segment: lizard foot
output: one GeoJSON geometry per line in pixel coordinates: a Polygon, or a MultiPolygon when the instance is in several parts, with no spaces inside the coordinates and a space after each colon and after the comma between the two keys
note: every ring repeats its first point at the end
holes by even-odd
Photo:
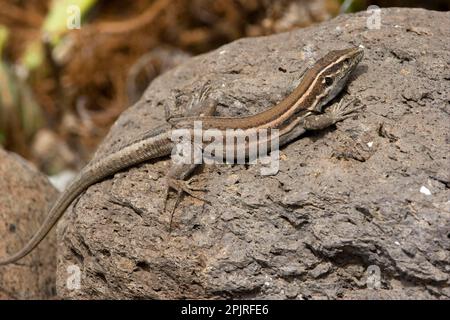
{"type": "Polygon", "coordinates": [[[205,188],[200,188],[191,186],[191,182],[194,180],[190,179],[186,181],[184,180],[180,180],[172,178],[167,178],[168,186],[169,189],[172,189],[178,192],[186,193],[192,197],[207,203],[209,203],[209,201],[202,196],[199,192],[199,191],[203,191],[204,192],[208,190],[205,188]]]}
{"type": "Polygon", "coordinates": [[[198,94],[194,95],[190,100],[186,108],[185,113],[181,114],[170,114],[170,112],[165,105],[165,118],[167,122],[173,125],[179,121],[186,117],[193,116],[198,116],[213,115],[217,107],[215,100],[208,99],[211,89],[209,83],[205,83],[201,88],[198,94]]]}
{"type": "Polygon", "coordinates": [[[172,229],[173,216],[175,211],[179,204],[184,194],[187,194],[193,197],[206,203],[210,204],[211,202],[205,198],[200,193],[200,191],[207,191],[207,188],[199,188],[191,186],[193,179],[190,179],[186,181],[168,177],[167,180],[167,187],[165,193],[165,197],[163,211],[164,212],[166,211],[169,194],[171,189],[175,190],[177,194],[176,200],[174,205],[171,210],[171,214],[169,230],[171,231],[172,229]]]}
{"type": "Polygon", "coordinates": [[[354,116],[354,113],[360,110],[366,106],[362,105],[356,105],[361,101],[358,99],[353,99],[348,102],[344,103],[342,100],[338,103],[332,106],[328,112],[332,117],[334,119],[334,123],[341,121],[350,117],[354,116]]]}

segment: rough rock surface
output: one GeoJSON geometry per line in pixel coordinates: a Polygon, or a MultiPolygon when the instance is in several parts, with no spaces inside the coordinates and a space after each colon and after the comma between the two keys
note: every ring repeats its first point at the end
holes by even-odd
{"type": "MultiPolygon", "coordinates": [[[[46,177],[20,157],[0,149],[0,256],[3,257],[19,250],[36,231],[46,215],[50,205],[55,199],[57,192],[51,185],[46,177]]],[[[47,299],[55,296],[56,258],[55,232],[51,232],[41,245],[29,256],[14,264],[0,267],[0,299],[47,299]]]]}
{"type": "Polygon", "coordinates": [[[96,155],[97,159],[117,149],[163,121],[165,105],[175,114],[180,114],[192,95],[208,82],[212,85],[211,96],[222,102],[218,114],[236,116],[256,113],[279,101],[295,87],[305,67],[332,49],[362,44],[365,48],[365,57],[351,80],[344,98],[359,98],[367,107],[356,116],[326,130],[309,134],[282,149],[279,174],[272,176],[260,176],[260,166],[207,166],[198,171],[196,185],[207,187],[212,206],[186,196],[175,213],[174,228],[169,234],[170,213],[161,213],[163,201],[163,178],[170,160],[150,162],[117,174],[112,178],[91,187],[71,210],[60,230],[61,246],[58,269],[58,289],[61,296],[67,298],[274,298],[278,299],[327,298],[450,298],[450,250],[450,170],[449,166],[450,126],[450,30],[448,26],[450,14],[414,9],[388,9],[381,12],[381,29],[367,29],[367,12],[342,16],[321,25],[274,36],[239,40],[208,54],[197,57],[158,78],[151,84],[143,98],[120,117],[96,155]],[[81,289],[72,291],[66,288],[67,267],[74,264],[81,269],[81,289]]]}

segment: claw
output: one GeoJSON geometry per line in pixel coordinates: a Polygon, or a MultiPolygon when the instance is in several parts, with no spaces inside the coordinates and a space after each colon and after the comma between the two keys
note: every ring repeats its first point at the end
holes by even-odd
{"type": "MultiPolygon", "coordinates": [[[[198,94],[191,98],[187,105],[186,109],[188,112],[193,109],[194,106],[199,105],[203,102],[207,100],[207,96],[208,97],[211,90],[211,86],[209,85],[209,81],[205,83],[204,83],[201,88],[198,94]]],[[[164,105],[164,110],[166,122],[167,122],[173,125],[174,124],[181,119],[189,115],[190,114],[170,114],[170,111],[167,105],[164,105]]]]}
{"type": "Polygon", "coordinates": [[[198,188],[194,188],[189,185],[190,182],[188,181],[181,180],[169,179],[169,184],[171,188],[179,192],[181,191],[197,199],[207,203],[210,203],[210,201],[206,199],[202,196],[197,193],[196,191],[202,191],[206,189],[198,188]]]}
{"type": "Polygon", "coordinates": [[[208,189],[203,187],[195,187],[191,185],[194,182],[198,182],[198,179],[194,177],[193,177],[184,182],[185,186],[185,187],[192,191],[200,191],[204,192],[208,191],[208,189]]]}
{"type": "Polygon", "coordinates": [[[201,101],[205,100],[205,96],[206,98],[209,94],[211,89],[211,85],[210,87],[209,82],[206,82],[202,87],[200,93],[199,101],[200,100],[201,101]]]}
{"type": "Polygon", "coordinates": [[[174,206],[171,211],[171,214],[169,226],[169,234],[172,230],[172,228],[173,218],[175,211],[181,200],[182,196],[182,192],[181,190],[177,192],[177,198],[174,206]]]}
{"type": "Polygon", "coordinates": [[[201,102],[205,101],[208,96],[211,89],[209,82],[207,82],[203,84],[198,94],[195,95],[194,98],[190,99],[189,103],[186,109],[187,111],[192,110],[194,106],[197,106],[201,104],[201,102]]]}
{"type": "Polygon", "coordinates": [[[342,100],[336,105],[335,105],[331,108],[330,112],[335,120],[335,122],[341,121],[348,118],[352,117],[355,112],[360,110],[365,107],[364,105],[358,106],[354,106],[350,108],[348,106],[355,105],[358,101],[359,103],[359,99],[354,99],[344,104],[342,100]]]}
{"type": "Polygon", "coordinates": [[[172,225],[174,213],[179,204],[180,203],[184,193],[188,194],[192,197],[204,202],[208,204],[212,203],[197,192],[200,191],[207,191],[207,188],[195,188],[189,185],[195,179],[190,179],[186,181],[182,180],[178,180],[173,178],[167,178],[167,187],[165,191],[165,198],[163,206],[163,212],[166,212],[169,195],[171,188],[177,192],[177,196],[176,201],[171,211],[170,225],[169,230],[172,231],[172,225]]]}
{"type": "Polygon", "coordinates": [[[167,204],[169,197],[170,188],[171,187],[167,186],[164,192],[164,195],[163,210],[161,211],[165,212],[167,207],[167,204]]]}

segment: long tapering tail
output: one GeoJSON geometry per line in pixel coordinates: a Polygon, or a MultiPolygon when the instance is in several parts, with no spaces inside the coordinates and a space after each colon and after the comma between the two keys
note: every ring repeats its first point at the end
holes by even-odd
{"type": "Polygon", "coordinates": [[[23,248],[15,254],[0,261],[0,266],[13,263],[27,255],[41,242],[54,226],[63,214],[67,208],[72,202],[77,197],[90,185],[96,181],[92,179],[86,179],[86,175],[80,174],[76,179],[56,201],[46,218],[39,229],[23,248]]]}
{"type": "Polygon", "coordinates": [[[45,220],[39,229],[29,241],[21,250],[9,257],[0,260],[0,266],[13,263],[24,257],[32,251],[46,236],[58,221],[72,202],[90,186],[110,176],[119,171],[154,158],[169,155],[172,149],[173,145],[170,139],[170,133],[165,125],[155,129],[146,137],[138,142],[129,145],[99,161],[84,168],[75,179],[56,201],[45,220]]]}

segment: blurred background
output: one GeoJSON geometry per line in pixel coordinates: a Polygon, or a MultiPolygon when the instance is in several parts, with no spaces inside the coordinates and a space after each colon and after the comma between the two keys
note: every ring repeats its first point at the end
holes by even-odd
{"type": "Polygon", "coordinates": [[[4,148],[15,152],[35,163],[38,168],[51,175],[68,170],[76,171],[86,164],[111,125],[122,111],[137,101],[152,79],[194,55],[209,51],[238,38],[267,35],[304,27],[330,19],[339,14],[364,10],[370,5],[406,7],[421,7],[433,10],[449,11],[450,0],[343,1],[337,0],[138,0],[130,1],[102,0],[0,0],[0,145],[4,148]]]}

